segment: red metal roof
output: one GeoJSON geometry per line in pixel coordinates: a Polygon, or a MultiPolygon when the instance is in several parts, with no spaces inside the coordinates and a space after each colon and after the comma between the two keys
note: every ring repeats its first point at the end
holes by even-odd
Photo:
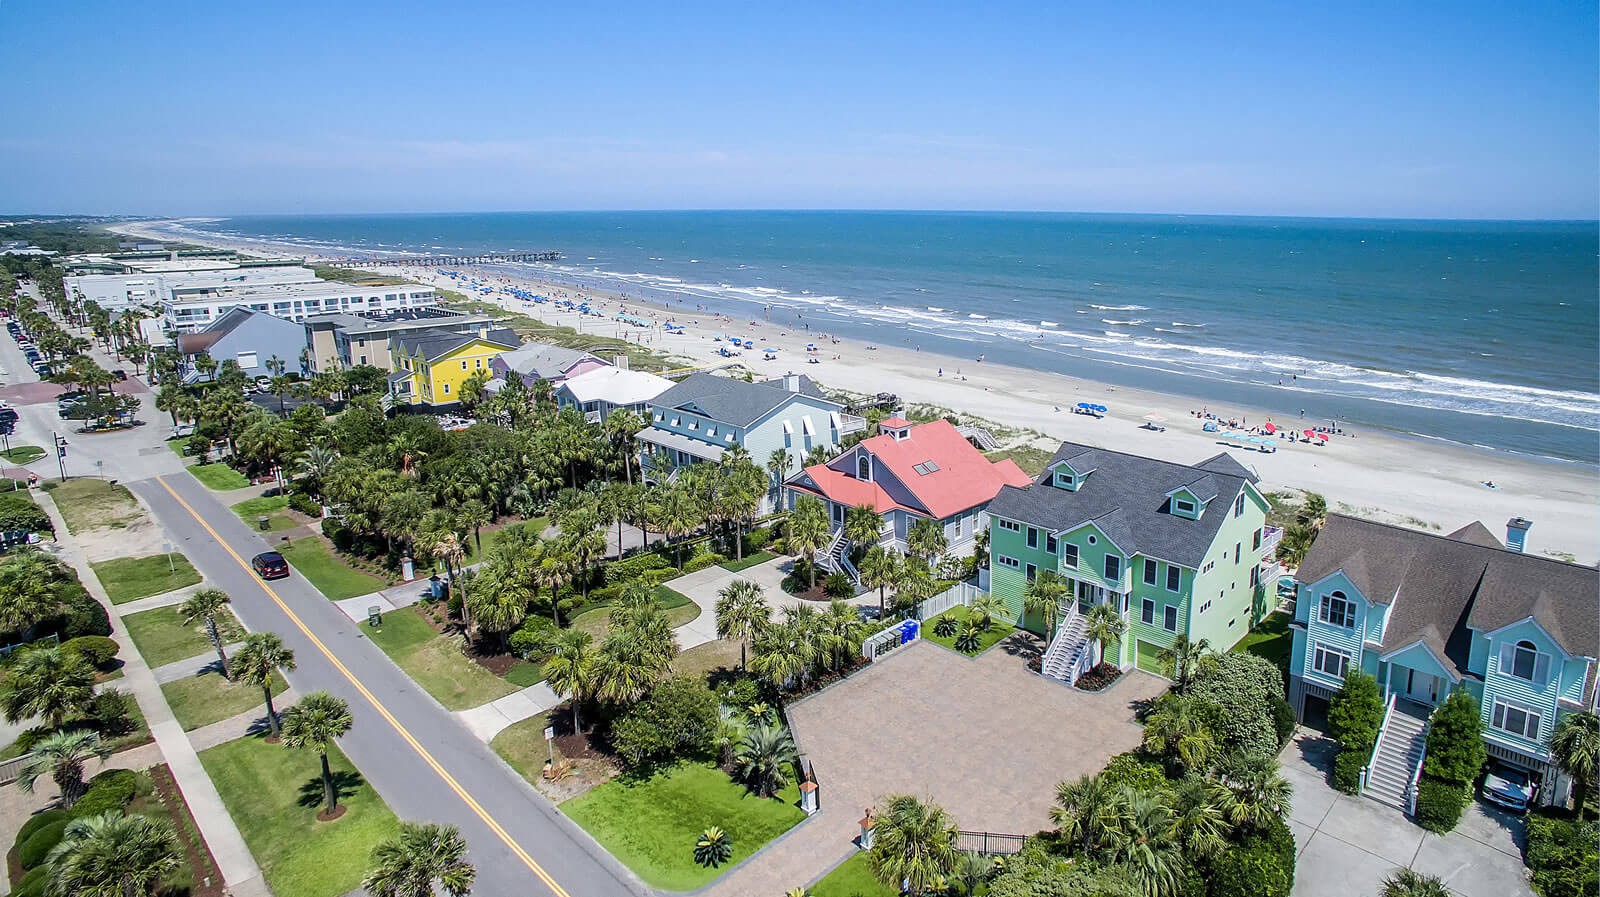
{"type": "MultiPolygon", "coordinates": [[[[993,464],[947,421],[940,420],[911,427],[906,439],[898,441],[886,434],[865,439],[860,445],[873,455],[876,468],[886,468],[906,486],[924,507],[907,507],[896,502],[877,483],[863,481],[820,464],[805,469],[818,488],[813,490],[830,500],[854,506],[871,505],[880,512],[900,508],[942,519],[989,502],[1004,485],[1027,486],[1032,480],[1010,459],[993,464]]],[[[884,420],[879,426],[893,425],[884,420]]]]}

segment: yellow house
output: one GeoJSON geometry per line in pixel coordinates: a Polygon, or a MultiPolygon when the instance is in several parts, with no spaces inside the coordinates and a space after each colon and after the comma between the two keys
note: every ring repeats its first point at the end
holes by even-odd
{"type": "Polygon", "coordinates": [[[391,394],[396,404],[440,406],[457,403],[462,385],[471,377],[478,374],[490,375],[490,361],[502,353],[516,348],[517,342],[512,330],[493,330],[486,336],[431,330],[391,337],[389,345],[391,372],[388,379],[391,394]]]}

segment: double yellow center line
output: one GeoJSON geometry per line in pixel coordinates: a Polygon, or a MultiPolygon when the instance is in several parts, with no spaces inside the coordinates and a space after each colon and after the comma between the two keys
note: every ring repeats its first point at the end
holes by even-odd
{"type": "Polygon", "coordinates": [[[559,897],[572,896],[535,861],[479,802],[462,787],[459,783],[360,680],[328,648],[268,584],[258,579],[250,565],[159,475],[156,480],[212,537],[251,577],[312,643],[377,711],[440,778],[553,893],[559,897]]]}

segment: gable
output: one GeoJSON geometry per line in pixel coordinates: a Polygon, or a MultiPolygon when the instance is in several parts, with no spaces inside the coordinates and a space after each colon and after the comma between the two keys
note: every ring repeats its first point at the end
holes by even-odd
{"type": "Polygon", "coordinates": [[[1459,681],[1459,676],[1444,665],[1428,646],[1419,640],[1379,658],[1389,663],[1411,668],[1423,673],[1448,678],[1453,681],[1459,681]]]}
{"type": "Polygon", "coordinates": [[[1094,521],[1090,521],[1059,534],[1063,538],[1087,545],[1089,536],[1095,536],[1094,548],[1103,549],[1108,546],[1115,549],[1117,553],[1126,558],[1132,556],[1130,552],[1126,551],[1094,521]]]}
{"type": "Polygon", "coordinates": [[[1563,658],[1571,657],[1555,639],[1534,620],[1528,619],[1511,624],[1496,631],[1483,634],[1489,639],[1492,651],[1498,651],[1501,645],[1514,644],[1520,641],[1530,641],[1540,652],[1563,658]]]}
{"type": "Polygon", "coordinates": [[[1342,593],[1348,598],[1359,599],[1367,609],[1372,608],[1375,603],[1365,596],[1361,591],[1341,569],[1313,582],[1301,582],[1301,587],[1310,590],[1313,603],[1322,595],[1338,591],[1342,593]]]}

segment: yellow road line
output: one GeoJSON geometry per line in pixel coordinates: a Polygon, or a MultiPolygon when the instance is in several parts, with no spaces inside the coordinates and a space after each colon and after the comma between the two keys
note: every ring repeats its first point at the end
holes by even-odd
{"type": "Polygon", "coordinates": [[[259,579],[248,563],[161,477],[157,475],[156,480],[216,541],[251,577],[291,620],[294,624],[361,694],[445,783],[501,840],[527,867],[559,897],[572,896],[544,870],[393,715],[369,690],[325,645],[266,582],[259,579]]]}

